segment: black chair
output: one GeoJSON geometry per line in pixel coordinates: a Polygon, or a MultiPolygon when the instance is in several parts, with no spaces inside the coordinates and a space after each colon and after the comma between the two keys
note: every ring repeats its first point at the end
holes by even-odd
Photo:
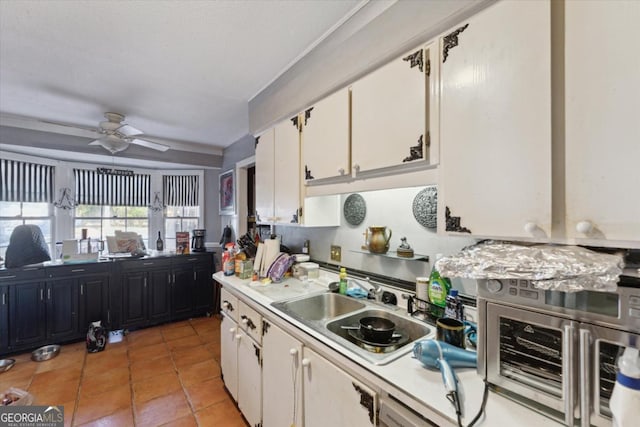
{"type": "Polygon", "coordinates": [[[40,227],[33,225],[19,225],[12,232],[5,256],[5,266],[8,268],[15,268],[30,264],[34,264],[51,260],[49,249],[40,227]]]}

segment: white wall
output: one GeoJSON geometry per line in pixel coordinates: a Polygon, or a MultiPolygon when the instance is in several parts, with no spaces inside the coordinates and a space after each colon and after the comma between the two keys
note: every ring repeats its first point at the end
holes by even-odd
{"type": "MultiPolygon", "coordinates": [[[[310,239],[310,252],[313,259],[338,265],[379,274],[413,282],[417,276],[429,275],[436,253],[447,255],[456,253],[465,246],[477,242],[472,238],[438,236],[435,229],[428,229],[419,224],[413,216],[413,199],[424,187],[406,188],[361,192],[366,204],[366,216],[362,224],[355,226],[350,225],[342,216],[341,227],[319,228],[309,228],[290,226],[276,226],[276,233],[282,235],[283,243],[295,251],[299,251],[305,239],[310,239]],[[402,237],[406,237],[415,253],[429,256],[430,262],[395,259],[352,251],[359,250],[364,243],[364,234],[367,226],[388,226],[392,231],[389,250],[396,250],[402,237]],[[342,263],[336,263],[330,260],[330,248],[331,244],[342,246],[342,263]]],[[[468,295],[475,295],[475,281],[456,279],[451,281],[455,288],[468,295]]],[[[342,194],[341,199],[341,207],[346,197],[350,194],[342,194]]]]}

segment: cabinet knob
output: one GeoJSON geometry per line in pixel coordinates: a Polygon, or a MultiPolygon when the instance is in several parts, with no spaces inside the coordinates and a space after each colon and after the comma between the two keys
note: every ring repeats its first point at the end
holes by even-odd
{"type": "Polygon", "coordinates": [[[343,168],[339,168],[338,171],[339,175],[345,175],[345,169],[343,168]]]}
{"type": "Polygon", "coordinates": [[[226,301],[225,300],[222,304],[223,308],[228,309],[229,305],[230,304],[226,301]]]}
{"type": "Polygon", "coordinates": [[[236,334],[235,337],[237,341],[238,339],[238,342],[241,338],[242,337],[241,334],[236,334]]]}
{"type": "Polygon", "coordinates": [[[538,229],[538,225],[533,222],[527,222],[524,227],[524,229],[527,233],[532,234],[538,229]]]}
{"type": "Polygon", "coordinates": [[[235,333],[236,331],[236,329],[234,328],[230,328],[229,331],[231,334],[235,333]]]}
{"type": "Polygon", "coordinates": [[[240,321],[245,325],[247,325],[249,321],[249,319],[245,317],[246,318],[244,318],[240,321]]]}
{"type": "Polygon", "coordinates": [[[289,351],[290,355],[292,356],[296,356],[298,352],[298,350],[294,348],[291,348],[289,351]]]}
{"type": "Polygon", "coordinates": [[[360,169],[360,165],[358,164],[353,164],[353,168],[357,173],[360,169]]]}
{"type": "Polygon", "coordinates": [[[578,233],[585,234],[589,234],[593,229],[593,223],[590,221],[581,221],[576,224],[576,230],[578,233]]]}
{"type": "Polygon", "coordinates": [[[302,363],[303,368],[304,367],[309,367],[310,365],[310,360],[306,358],[303,358],[301,363],[302,363]]]}

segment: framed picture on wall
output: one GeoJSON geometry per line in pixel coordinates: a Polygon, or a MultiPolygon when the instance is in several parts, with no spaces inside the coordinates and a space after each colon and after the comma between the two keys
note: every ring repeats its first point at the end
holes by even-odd
{"type": "Polygon", "coordinates": [[[220,215],[235,215],[235,175],[233,170],[222,173],[219,177],[219,211],[220,215]]]}

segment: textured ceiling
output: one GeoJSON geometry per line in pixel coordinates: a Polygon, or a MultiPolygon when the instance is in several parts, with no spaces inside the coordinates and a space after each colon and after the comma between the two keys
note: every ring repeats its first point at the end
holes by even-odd
{"type": "Polygon", "coordinates": [[[226,147],[248,133],[248,101],[365,3],[360,0],[324,1],[320,0],[172,1],[145,1],[89,0],[9,1],[1,0],[0,5],[0,113],[4,117],[32,118],[94,129],[107,110],[127,115],[126,122],[144,131],[147,137],[208,145],[214,147],[226,147]]]}

